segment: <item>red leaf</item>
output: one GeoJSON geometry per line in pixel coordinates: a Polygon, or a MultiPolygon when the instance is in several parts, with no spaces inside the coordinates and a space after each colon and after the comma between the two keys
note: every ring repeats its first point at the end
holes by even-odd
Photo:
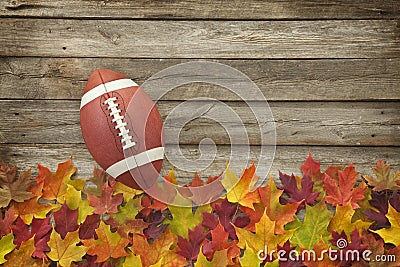
{"type": "Polygon", "coordinates": [[[324,188],[327,193],[326,200],[329,204],[336,205],[344,205],[351,200],[351,204],[354,209],[359,208],[358,201],[363,199],[366,189],[366,187],[353,188],[357,180],[358,174],[355,170],[353,163],[352,163],[342,171],[340,169],[338,172],[338,182],[329,176],[325,176],[324,188]]]}
{"type": "Polygon", "coordinates": [[[14,207],[13,209],[12,207],[5,211],[4,218],[0,213],[0,238],[4,235],[6,235],[10,233],[11,231],[11,226],[17,217],[15,214],[14,207]]]}
{"type": "Polygon", "coordinates": [[[237,204],[232,204],[225,198],[224,200],[218,201],[213,204],[213,207],[219,218],[220,224],[224,227],[225,231],[229,233],[230,238],[235,239],[237,239],[236,232],[232,224],[233,220],[233,217],[236,215],[238,208],[237,204]]]}
{"type": "Polygon", "coordinates": [[[79,232],[79,238],[84,240],[85,239],[97,238],[97,236],[95,230],[96,229],[99,227],[100,221],[100,216],[96,214],[92,214],[92,215],[87,216],[83,224],[80,225],[79,232]]]}
{"type": "Polygon", "coordinates": [[[14,243],[17,247],[18,250],[22,242],[24,242],[30,239],[33,235],[29,230],[28,225],[25,224],[23,220],[19,217],[18,217],[16,221],[15,225],[12,226],[12,230],[15,237],[14,238],[14,243]]]}
{"type": "Polygon", "coordinates": [[[65,239],[65,235],[69,232],[73,232],[77,230],[78,228],[77,220],[78,218],[78,209],[74,210],[72,210],[64,203],[61,208],[61,209],[54,213],[55,226],[55,230],[60,234],[61,238],[65,239]]]}
{"type": "Polygon", "coordinates": [[[192,260],[196,260],[200,251],[200,248],[205,239],[207,232],[204,232],[201,224],[197,226],[196,226],[192,232],[192,230],[188,230],[188,232],[189,240],[186,239],[180,236],[178,236],[178,242],[177,244],[180,250],[177,251],[177,254],[192,260]]]}
{"type": "Polygon", "coordinates": [[[95,207],[94,213],[97,214],[113,213],[117,213],[118,211],[117,207],[121,204],[123,200],[123,196],[122,194],[118,194],[114,196],[113,195],[113,191],[112,187],[109,186],[106,182],[101,188],[101,196],[100,198],[92,195],[88,195],[87,197],[91,206],[95,207]]]}
{"type": "Polygon", "coordinates": [[[218,224],[215,229],[211,231],[212,241],[206,241],[203,246],[203,253],[209,261],[211,261],[213,257],[215,252],[218,251],[224,250],[235,246],[237,241],[232,242],[228,242],[228,236],[229,234],[225,231],[223,226],[219,223],[218,224]]]}
{"type": "Polygon", "coordinates": [[[43,259],[47,259],[47,257],[45,253],[46,252],[50,251],[50,248],[47,243],[48,243],[50,239],[50,235],[52,231],[52,227],[50,224],[50,217],[46,217],[48,218],[40,220],[35,218],[34,218],[31,225],[31,233],[35,235],[34,239],[36,248],[32,255],[32,256],[43,259]]]}
{"type": "Polygon", "coordinates": [[[47,244],[50,238],[50,235],[52,228],[50,224],[50,216],[45,219],[38,219],[34,218],[30,227],[30,232],[29,230],[29,226],[25,224],[23,220],[19,217],[18,217],[15,224],[12,228],[13,232],[15,236],[14,243],[19,248],[22,242],[29,240],[33,235],[34,237],[35,250],[32,256],[44,259],[48,258],[44,253],[51,250],[47,244]]]}
{"type": "Polygon", "coordinates": [[[283,189],[285,193],[289,195],[289,199],[281,198],[283,204],[290,203],[296,203],[300,201],[305,200],[299,207],[299,209],[305,208],[305,204],[312,205],[317,199],[320,193],[321,192],[313,192],[314,183],[311,179],[311,177],[309,174],[305,175],[301,181],[301,189],[298,189],[296,179],[294,175],[289,176],[280,172],[279,173],[279,177],[282,182],[282,186],[276,186],[280,189],[283,189]]]}

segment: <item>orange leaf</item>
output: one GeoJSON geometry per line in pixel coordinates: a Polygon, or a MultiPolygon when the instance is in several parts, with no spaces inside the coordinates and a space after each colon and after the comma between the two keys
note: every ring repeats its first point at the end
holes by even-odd
{"type": "Polygon", "coordinates": [[[284,226],[285,224],[294,220],[294,214],[296,213],[297,209],[301,202],[283,205],[280,204],[279,199],[283,192],[283,190],[278,190],[276,186],[272,177],[271,177],[268,183],[263,187],[258,188],[259,195],[260,193],[261,202],[265,208],[266,213],[271,220],[275,222],[275,234],[281,234],[285,233],[284,226]]]}
{"type": "Polygon", "coordinates": [[[60,203],[64,202],[63,198],[67,191],[67,184],[71,177],[76,171],[76,168],[72,165],[72,161],[70,157],[70,159],[63,163],[59,163],[56,173],[52,173],[49,169],[39,164],[38,176],[37,180],[40,181],[42,180],[44,182],[43,187],[43,193],[42,198],[49,200],[53,200],[55,199],[60,203]]]}
{"type": "Polygon", "coordinates": [[[142,235],[138,234],[134,234],[132,246],[130,248],[131,251],[137,255],[140,255],[143,267],[147,267],[157,263],[166,255],[169,253],[170,248],[173,244],[175,242],[175,238],[172,234],[168,228],[167,228],[165,232],[158,237],[152,244],[149,244],[146,238],[142,235]]]}
{"type": "Polygon", "coordinates": [[[361,187],[353,188],[356,182],[359,173],[355,171],[354,163],[352,163],[342,171],[340,169],[338,172],[338,181],[335,181],[334,179],[327,175],[324,182],[324,188],[327,194],[325,198],[328,203],[335,206],[338,205],[344,205],[350,201],[353,209],[359,208],[358,201],[363,199],[365,193],[366,187],[361,187]]]}
{"type": "Polygon", "coordinates": [[[129,242],[126,238],[121,237],[117,232],[113,233],[110,230],[110,226],[101,221],[98,229],[95,230],[98,237],[98,240],[92,239],[86,240],[82,240],[84,246],[89,248],[87,254],[94,256],[94,255],[98,256],[96,262],[103,262],[110,258],[117,258],[127,256],[125,249],[129,242]]]}

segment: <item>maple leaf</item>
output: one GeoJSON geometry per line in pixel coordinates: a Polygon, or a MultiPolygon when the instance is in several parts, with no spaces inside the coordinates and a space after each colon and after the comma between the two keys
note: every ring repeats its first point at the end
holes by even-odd
{"type": "Polygon", "coordinates": [[[164,267],[178,267],[187,266],[187,262],[185,258],[182,256],[178,254],[177,254],[175,250],[170,250],[165,253],[161,260],[161,266],[164,267]]]}
{"type": "Polygon", "coordinates": [[[13,241],[14,237],[12,233],[9,233],[1,238],[0,241],[0,249],[1,247],[0,254],[0,264],[2,264],[6,262],[7,261],[4,257],[12,251],[13,251],[16,246],[14,245],[13,241]]]}
{"type": "Polygon", "coordinates": [[[38,174],[37,181],[43,181],[43,193],[42,198],[48,200],[56,200],[60,203],[64,203],[64,196],[67,191],[67,184],[70,180],[72,175],[76,172],[76,167],[73,166],[71,158],[65,162],[57,164],[59,165],[55,173],[53,173],[47,168],[39,164],[38,167],[38,174]]]}
{"type": "Polygon", "coordinates": [[[324,201],[320,201],[314,206],[310,206],[306,205],[306,213],[303,224],[302,222],[299,228],[294,232],[293,236],[290,241],[295,244],[302,248],[308,249],[312,249],[315,244],[319,242],[320,239],[326,240],[330,237],[330,233],[326,230],[332,217],[332,214],[327,208],[324,201]]]}
{"type": "Polygon", "coordinates": [[[188,236],[188,230],[192,230],[198,225],[202,222],[202,212],[210,210],[210,206],[208,205],[198,207],[193,214],[192,207],[180,207],[169,205],[168,204],[168,208],[172,216],[172,220],[166,220],[165,222],[169,224],[169,229],[175,234],[187,238],[188,236]]]}
{"type": "Polygon", "coordinates": [[[324,182],[324,175],[320,170],[320,162],[316,162],[312,157],[311,153],[309,153],[309,155],[306,160],[304,164],[301,167],[303,175],[304,176],[309,175],[314,183],[314,189],[318,191],[319,192],[324,192],[323,186],[324,182]]]}
{"type": "Polygon", "coordinates": [[[281,259],[279,259],[279,266],[282,267],[299,267],[303,266],[303,265],[300,260],[301,259],[293,260],[289,260],[288,254],[289,256],[293,250],[294,252],[296,249],[296,247],[291,247],[290,242],[288,239],[283,245],[284,246],[279,246],[278,244],[278,251],[285,251],[285,252],[284,256],[285,260],[281,259]]]}
{"type": "Polygon", "coordinates": [[[284,190],[278,190],[276,186],[272,177],[271,177],[268,183],[264,186],[257,189],[259,193],[262,205],[265,207],[265,211],[268,216],[271,220],[276,222],[275,225],[275,233],[279,234],[280,233],[285,233],[284,226],[285,224],[294,220],[294,216],[301,202],[294,203],[292,204],[288,204],[284,205],[280,204],[279,200],[284,190]]]}
{"type": "Polygon", "coordinates": [[[123,196],[124,201],[127,202],[131,199],[132,199],[136,196],[142,194],[143,192],[142,190],[134,189],[123,184],[117,181],[114,185],[113,188],[113,195],[115,195],[122,194],[123,196]]]}
{"type": "Polygon", "coordinates": [[[52,231],[50,238],[49,245],[51,248],[50,252],[47,253],[47,255],[50,259],[54,261],[58,261],[60,266],[71,266],[72,261],[80,261],[85,254],[88,250],[88,248],[81,246],[76,246],[80,242],[78,234],[78,231],[66,233],[66,237],[62,239],[60,235],[56,231],[52,231]]]}
{"type": "Polygon", "coordinates": [[[254,210],[251,209],[246,207],[241,206],[240,209],[247,217],[246,218],[250,221],[243,227],[241,227],[235,224],[237,226],[241,228],[243,228],[250,231],[255,231],[255,224],[258,222],[265,212],[265,208],[261,203],[257,203],[255,204],[254,205],[254,210]]]}
{"type": "Polygon", "coordinates": [[[382,237],[386,243],[391,243],[399,247],[400,243],[400,213],[395,210],[390,204],[388,208],[387,218],[388,218],[391,225],[392,226],[388,229],[384,228],[385,229],[375,230],[371,230],[371,231],[376,233],[382,237]]]}
{"type": "Polygon", "coordinates": [[[211,260],[213,257],[215,252],[224,250],[233,249],[237,248],[236,250],[237,254],[236,255],[232,255],[232,257],[236,257],[239,256],[240,252],[239,250],[236,245],[237,241],[229,242],[228,241],[228,234],[220,223],[218,223],[218,225],[214,228],[216,229],[211,230],[212,241],[206,241],[203,245],[203,254],[208,258],[206,259],[211,260]]]}
{"type": "Polygon", "coordinates": [[[87,216],[93,214],[94,210],[94,208],[90,206],[90,205],[87,199],[82,199],[82,191],[78,190],[73,186],[69,184],[67,184],[67,191],[65,195],[64,194],[65,201],[68,207],[72,210],[78,210],[78,218],[77,223],[82,224],[85,220],[87,216]]]}
{"type": "Polygon", "coordinates": [[[20,217],[18,217],[15,224],[12,228],[13,232],[15,236],[14,243],[19,248],[22,243],[28,240],[34,236],[35,248],[34,253],[33,251],[33,256],[44,259],[47,258],[44,252],[50,251],[48,244],[47,244],[50,238],[50,235],[52,228],[50,224],[50,216],[42,220],[37,219],[33,219],[32,223],[29,228],[23,221],[20,217]]]}
{"type": "MultiPolygon", "coordinates": [[[[337,262],[332,261],[329,257],[327,252],[330,248],[329,244],[326,244],[322,239],[317,242],[317,243],[313,245],[313,251],[315,251],[315,255],[317,255],[323,258],[318,258],[318,261],[315,261],[311,256],[310,258],[306,257],[303,261],[303,264],[308,267],[338,267],[337,262]]],[[[301,249],[302,253],[305,249],[301,249]]]]}
{"type": "Polygon", "coordinates": [[[182,256],[191,260],[196,260],[198,256],[202,243],[205,241],[205,237],[206,237],[208,233],[203,231],[203,227],[200,224],[193,229],[194,230],[189,230],[188,233],[188,239],[186,239],[180,236],[178,236],[178,240],[177,244],[179,248],[179,249],[176,254],[182,255],[182,256]]]}
{"type": "Polygon", "coordinates": [[[302,201],[299,207],[299,209],[305,208],[305,204],[312,205],[317,199],[320,193],[321,192],[313,192],[314,183],[311,179],[311,177],[309,174],[305,175],[301,181],[301,189],[299,189],[297,183],[296,179],[294,175],[289,176],[280,172],[279,171],[279,176],[283,186],[278,186],[279,189],[284,190],[285,193],[288,194],[289,198],[284,198],[282,195],[280,199],[282,204],[291,203],[296,203],[302,201]]]}
{"type": "Polygon", "coordinates": [[[23,221],[27,224],[29,224],[32,222],[33,218],[36,218],[41,219],[46,218],[47,213],[57,207],[58,207],[58,205],[52,204],[40,204],[38,203],[39,197],[35,197],[20,203],[14,202],[12,205],[14,209],[16,214],[20,216],[23,221]]]}
{"type": "Polygon", "coordinates": [[[194,265],[196,267],[206,267],[223,266],[227,266],[230,264],[229,263],[226,250],[222,250],[220,251],[216,251],[212,260],[210,261],[206,258],[204,254],[199,254],[197,261],[194,265]]]}
{"type": "Polygon", "coordinates": [[[33,251],[33,256],[38,258],[47,259],[45,252],[50,251],[50,247],[48,246],[48,242],[50,239],[50,235],[52,230],[52,226],[50,224],[50,217],[41,220],[37,219],[33,219],[31,226],[31,235],[34,235],[35,247],[36,248],[34,252],[33,251]]]}
{"type": "Polygon", "coordinates": [[[234,173],[227,165],[227,167],[224,173],[224,177],[221,181],[222,184],[227,191],[227,198],[229,202],[234,203],[239,203],[240,205],[248,207],[254,209],[253,206],[254,203],[260,203],[260,197],[256,190],[251,192],[250,191],[252,188],[252,184],[256,178],[255,173],[255,167],[253,163],[249,168],[245,169],[239,179],[234,173]]]}
{"type": "Polygon", "coordinates": [[[23,242],[19,248],[14,250],[9,254],[5,257],[7,261],[3,266],[5,267],[22,266],[37,267],[41,266],[45,266],[44,262],[42,260],[31,258],[32,254],[35,250],[34,241],[34,239],[32,238],[28,240],[24,242],[23,242]]]}
{"type": "MultiPolygon", "coordinates": [[[[393,255],[397,258],[396,259],[400,258],[400,246],[389,249],[385,251],[384,242],[382,238],[374,234],[366,232],[365,231],[362,237],[361,236],[362,242],[363,244],[367,244],[368,245],[368,249],[372,252],[370,256],[369,257],[370,259],[374,259],[378,258],[375,256],[382,257],[381,255],[386,255],[384,256],[393,255]],[[377,239],[376,240],[376,236],[379,238],[377,239]]],[[[398,262],[381,261],[377,261],[373,260],[368,262],[367,261],[367,266],[376,267],[393,267],[398,266],[398,262]]]]}
{"type": "Polygon", "coordinates": [[[387,214],[388,210],[388,197],[386,193],[384,192],[378,192],[372,191],[372,195],[371,193],[372,198],[369,202],[373,208],[377,209],[375,210],[371,209],[363,211],[363,215],[364,214],[370,219],[374,221],[374,224],[372,225],[372,229],[375,230],[386,227],[390,226],[389,220],[387,219],[385,215],[387,214]]]}
{"type": "Polygon", "coordinates": [[[244,251],[243,256],[239,259],[241,266],[245,267],[246,266],[260,266],[260,261],[256,253],[253,249],[249,248],[249,247],[246,241],[245,243],[245,247],[244,251]]]}
{"type": "Polygon", "coordinates": [[[123,196],[122,194],[118,194],[114,196],[113,195],[113,188],[108,185],[110,184],[106,183],[101,187],[101,197],[97,197],[93,195],[88,195],[87,197],[90,204],[90,205],[94,207],[94,213],[97,214],[113,213],[117,213],[118,211],[117,207],[121,204],[123,200],[123,196]]]}
{"type": "Polygon", "coordinates": [[[275,222],[273,221],[264,213],[259,222],[255,224],[255,233],[252,233],[246,230],[241,228],[235,227],[238,237],[239,241],[238,246],[244,250],[246,243],[257,253],[259,250],[263,250],[266,245],[269,251],[277,249],[277,245],[284,243],[288,239],[293,235],[293,231],[287,231],[283,234],[275,234],[275,222]]]}
{"type": "MultiPolygon", "coordinates": [[[[343,255],[349,255],[349,251],[350,252],[358,251],[359,255],[362,255],[367,246],[361,243],[361,238],[356,228],[349,236],[350,238],[348,239],[346,234],[343,230],[340,234],[336,232],[332,232],[332,239],[329,241],[335,246],[336,246],[342,251],[343,255]],[[341,243],[344,239],[346,242],[344,247],[341,243]],[[340,248],[339,244],[341,244],[340,248]]],[[[353,262],[356,263],[359,261],[356,257],[345,257],[339,259],[339,266],[350,266],[353,262]]]]}
{"type": "Polygon", "coordinates": [[[156,210],[151,213],[145,218],[145,222],[149,224],[147,228],[143,230],[143,234],[147,237],[152,238],[158,238],[159,235],[163,233],[168,226],[168,224],[161,224],[165,219],[165,218],[161,212],[162,211],[156,210]]]}
{"type": "Polygon", "coordinates": [[[376,166],[372,167],[372,169],[376,176],[376,178],[373,177],[369,175],[362,176],[362,178],[366,180],[368,184],[368,185],[372,186],[374,191],[393,190],[400,190],[400,186],[398,184],[400,181],[400,171],[393,172],[391,176],[390,175],[390,166],[389,164],[385,164],[382,160],[378,160],[376,166]]]}
{"type": "Polygon", "coordinates": [[[138,234],[134,234],[132,245],[130,248],[131,251],[137,255],[140,255],[141,260],[143,267],[147,267],[157,263],[161,261],[164,256],[168,254],[171,247],[174,243],[175,239],[174,235],[170,232],[168,228],[163,234],[162,234],[151,244],[149,244],[146,238],[142,235],[138,234]]]}
{"type": "Polygon", "coordinates": [[[199,176],[197,172],[196,172],[194,177],[191,182],[191,184],[187,184],[179,188],[178,190],[182,196],[193,201],[197,205],[203,205],[212,201],[216,200],[221,194],[225,190],[221,183],[222,176],[216,177],[215,179],[209,177],[207,184],[214,184],[211,186],[204,187],[204,182],[199,176]]]}
{"type": "Polygon", "coordinates": [[[94,255],[98,256],[96,262],[103,262],[110,258],[118,258],[127,255],[125,248],[129,242],[126,238],[121,237],[117,232],[113,233],[110,230],[110,226],[106,225],[102,220],[99,226],[95,231],[99,239],[94,239],[82,240],[85,247],[89,248],[87,254],[94,256],[94,255]]]}
{"type": "Polygon", "coordinates": [[[132,253],[129,253],[128,257],[127,255],[124,262],[122,266],[125,267],[142,267],[142,265],[141,260],[139,255],[136,255],[132,253]]]}
{"type": "Polygon", "coordinates": [[[5,211],[4,216],[0,213],[0,237],[2,237],[2,236],[10,233],[11,231],[11,226],[16,219],[17,217],[13,208],[9,208],[5,211]]]}
{"type": "Polygon", "coordinates": [[[10,167],[3,162],[0,166],[0,207],[7,207],[12,200],[18,202],[22,202],[35,196],[30,192],[27,191],[34,182],[31,178],[30,170],[25,171],[24,173],[20,173],[18,179],[16,177],[16,167],[10,167]]]}
{"type": "Polygon", "coordinates": [[[328,228],[328,230],[332,232],[334,231],[338,232],[343,230],[347,235],[350,235],[356,228],[360,233],[360,234],[365,230],[367,230],[371,224],[370,222],[365,222],[361,220],[357,220],[353,222],[352,221],[353,216],[355,212],[350,203],[349,201],[346,205],[342,206],[337,206],[336,208],[336,212],[334,216],[330,222],[328,228]]]}
{"type": "MultiPolygon", "coordinates": [[[[236,221],[238,217],[235,217],[237,213],[238,209],[238,204],[231,204],[226,198],[211,204],[217,215],[222,226],[224,227],[225,231],[229,233],[229,237],[233,239],[237,239],[236,233],[232,223],[237,226],[236,221]]],[[[202,224],[206,226],[211,230],[217,226],[218,222],[214,215],[203,214],[203,218],[205,218],[204,222],[205,224],[202,224]],[[215,220],[214,218],[210,216],[214,216],[215,220]]]]}
{"type": "Polygon", "coordinates": [[[96,167],[94,167],[93,176],[89,178],[89,180],[86,185],[83,189],[84,192],[89,195],[101,196],[102,192],[101,193],[101,188],[108,180],[110,178],[105,171],[96,167]]]}
{"type": "Polygon", "coordinates": [[[56,212],[53,213],[55,225],[55,230],[60,234],[61,238],[65,238],[65,235],[69,232],[73,232],[77,230],[78,228],[77,220],[78,218],[78,210],[72,210],[64,203],[61,208],[56,212]]]}
{"type": "Polygon", "coordinates": [[[325,198],[328,203],[334,205],[344,205],[350,201],[353,208],[359,208],[358,201],[363,199],[367,187],[361,187],[353,188],[357,180],[358,172],[356,172],[353,163],[352,163],[342,171],[338,170],[338,182],[329,176],[325,177],[324,185],[327,195],[325,198]]]}
{"type": "Polygon", "coordinates": [[[100,216],[97,214],[94,214],[87,216],[84,222],[80,225],[79,230],[79,238],[83,240],[85,239],[98,238],[95,231],[99,226],[100,222],[100,216]]]}

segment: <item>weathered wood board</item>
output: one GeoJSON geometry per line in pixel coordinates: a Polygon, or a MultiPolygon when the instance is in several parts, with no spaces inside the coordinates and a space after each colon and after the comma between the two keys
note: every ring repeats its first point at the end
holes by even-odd
{"type": "MultiPolygon", "coordinates": [[[[278,145],[295,145],[299,144],[314,145],[334,145],[349,146],[353,145],[372,146],[400,146],[400,102],[274,102],[270,104],[275,121],[278,145]]],[[[16,143],[79,144],[84,143],[81,134],[79,120],[79,101],[53,100],[2,100],[0,104],[0,112],[4,118],[0,122],[0,143],[16,143]]],[[[179,122],[197,110],[207,110],[207,114],[203,114],[222,118],[224,110],[218,107],[214,101],[198,101],[192,103],[192,109],[184,113],[177,114],[174,121],[166,128],[167,135],[178,136],[180,144],[197,144],[204,138],[210,138],[217,144],[230,144],[229,135],[221,125],[231,128],[230,135],[240,132],[244,124],[251,145],[261,145],[259,124],[251,111],[244,102],[232,102],[228,103],[234,113],[238,114],[242,122],[236,121],[233,116],[214,122],[208,119],[200,119],[192,121],[181,128],[179,122]]],[[[158,107],[164,119],[181,102],[173,101],[159,101],[158,107]]],[[[262,102],[255,102],[251,104],[260,109],[264,109],[266,105],[262,102]]]]}
{"type": "Polygon", "coordinates": [[[193,0],[173,1],[117,0],[101,0],[96,1],[74,0],[65,1],[55,0],[5,0],[0,2],[0,16],[18,16],[55,17],[98,18],[113,18],[117,19],[124,18],[129,19],[133,18],[174,19],[232,19],[236,20],[247,19],[310,19],[343,18],[351,19],[358,18],[398,18],[400,11],[399,3],[395,0],[379,0],[337,1],[303,0],[285,1],[265,0],[261,1],[255,0],[207,0],[199,1],[193,0]]]}
{"type": "MultiPolygon", "coordinates": [[[[233,67],[241,71],[256,83],[268,101],[347,101],[400,100],[400,57],[391,59],[357,59],[345,60],[341,59],[301,60],[213,60],[233,67]]],[[[140,84],[158,72],[173,65],[189,61],[180,59],[151,59],[67,58],[13,57],[1,57],[0,62],[0,99],[80,99],[88,77],[93,70],[99,68],[109,68],[125,74],[140,84]]],[[[183,86],[168,93],[162,100],[188,100],[194,97],[204,96],[225,101],[242,100],[237,96],[220,87],[197,83],[193,83],[187,86],[183,86]]],[[[247,98],[251,100],[258,100],[256,96],[248,93],[247,98]]]]}
{"type": "Polygon", "coordinates": [[[191,20],[187,21],[167,20],[100,20],[1,18],[0,23],[0,56],[42,56],[55,57],[154,58],[233,58],[237,59],[284,58],[383,58],[398,57],[400,50],[400,41],[399,22],[395,20],[327,20],[305,21],[205,21],[191,20]]]}

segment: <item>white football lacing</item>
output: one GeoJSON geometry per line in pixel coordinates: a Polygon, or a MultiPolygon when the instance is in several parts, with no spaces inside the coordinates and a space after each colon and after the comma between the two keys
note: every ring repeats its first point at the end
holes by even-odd
{"type": "Polygon", "coordinates": [[[129,133],[129,129],[126,128],[127,124],[127,123],[122,120],[124,120],[124,116],[120,115],[121,111],[121,110],[117,108],[119,104],[118,104],[114,102],[118,99],[115,97],[111,97],[104,101],[104,105],[108,105],[107,110],[111,111],[109,115],[109,116],[113,117],[112,122],[117,124],[116,125],[113,129],[119,130],[118,136],[122,137],[121,143],[122,141],[124,144],[122,149],[126,149],[132,147],[136,145],[136,142],[132,141],[132,137],[129,133]]]}

